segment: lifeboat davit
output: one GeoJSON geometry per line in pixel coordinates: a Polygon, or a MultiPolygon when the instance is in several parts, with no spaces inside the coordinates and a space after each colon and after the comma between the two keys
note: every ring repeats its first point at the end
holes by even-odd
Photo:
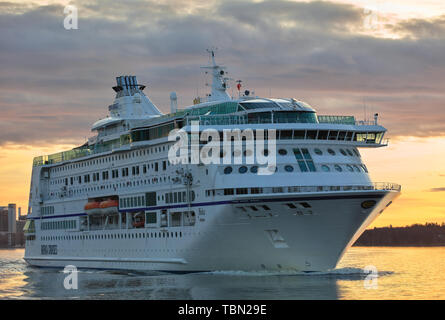
{"type": "Polygon", "coordinates": [[[94,201],[92,202],[88,202],[85,206],[84,208],[86,212],[88,215],[95,214],[99,214],[101,213],[100,202],[94,201]]]}
{"type": "Polygon", "coordinates": [[[102,213],[105,214],[109,214],[118,213],[118,206],[119,204],[117,200],[107,200],[100,202],[100,208],[102,213]]]}

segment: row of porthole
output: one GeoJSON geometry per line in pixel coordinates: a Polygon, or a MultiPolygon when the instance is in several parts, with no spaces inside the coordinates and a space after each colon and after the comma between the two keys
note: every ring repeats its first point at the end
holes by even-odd
{"type": "MultiPolygon", "coordinates": [[[[344,166],[346,166],[346,170],[350,172],[354,172],[354,170],[357,172],[361,172],[360,168],[365,172],[368,173],[368,171],[365,165],[361,164],[360,167],[358,165],[350,165],[348,164],[344,166]]],[[[247,173],[249,170],[246,166],[243,166],[239,167],[238,172],[241,174],[247,173]]],[[[290,165],[286,165],[283,169],[287,172],[293,172],[294,170],[294,166],[290,165]]],[[[230,174],[233,172],[233,168],[231,166],[227,166],[224,170],[224,174],[230,174]]],[[[321,164],[322,171],[326,172],[330,172],[331,168],[327,165],[323,164],[322,166],[321,164]]],[[[339,172],[343,172],[343,168],[339,165],[335,163],[334,168],[334,169],[339,172]]],[[[251,173],[257,173],[258,171],[258,166],[253,166],[249,169],[251,173]]],[[[275,172],[278,171],[278,167],[276,167],[275,172]]]]}
{"type": "MultiPolygon", "coordinates": [[[[365,165],[361,164],[360,163],[360,167],[357,165],[352,165],[346,164],[345,167],[346,167],[346,171],[352,172],[356,171],[357,172],[365,171],[364,172],[368,173],[368,171],[365,165]],[[361,168],[362,170],[359,169],[361,168]]],[[[330,172],[331,170],[331,168],[327,165],[321,165],[322,170],[325,172],[330,172]]],[[[334,167],[335,170],[339,172],[342,172],[343,170],[342,166],[335,164],[334,167]]]]}
{"type": "MultiPolygon", "coordinates": [[[[354,156],[360,157],[358,150],[354,149],[352,151],[349,149],[339,149],[340,153],[345,156],[354,156]]],[[[279,155],[284,156],[288,153],[286,149],[279,149],[278,152],[279,155]]],[[[315,148],[314,150],[315,154],[319,155],[323,155],[323,153],[321,149],[315,148]]],[[[327,152],[335,157],[336,153],[333,149],[329,148],[328,147],[327,152]]],[[[251,150],[247,150],[245,151],[244,152],[244,156],[249,156],[253,155],[251,150]]],[[[265,149],[260,153],[264,156],[268,156],[269,151],[267,150],[269,149],[265,149]]],[[[234,157],[240,156],[238,155],[240,154],[235,151],[232,153],[234,157]]],[[[221,158],[225,156],[225,152],[223,151],[219,153],[221,158]]]]}
{"type": "MultiPolygon", "coordinates": [[[[354,149],[352,151],[349,149],[339,149],[340,153],[345,156],[354,156],[360,157],[358,150],[354,149]]],[[[336,154],[336,152],[332,149],[328,148],[327,151],[330,155],[335,156],[336,154]]],[[[316,148],[314,150],[315,154],[319,155],[323,155],[323,153],[320,149],[316,148]]]]}

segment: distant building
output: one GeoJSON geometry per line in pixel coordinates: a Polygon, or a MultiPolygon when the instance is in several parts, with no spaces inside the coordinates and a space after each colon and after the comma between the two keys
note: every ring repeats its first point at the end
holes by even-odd
{"type": "Polygon", "coordinates": [[[17,230],[16,225],[17,218],[16,213],[16,204],[9,204],[8,207],[8,232],[11,233],[16,233],[17,230]]]}
{"type": "Polygon", "coordinates": [[[21,217],[21,208],[19,208],[19,220],[17,220],[16,209],[16,204],[10,204],[7,206],[0,206],[0,247],[5,247],[24,246],[25,241],[23,229],[26,222],[26,215],[21,217]]]}
{"type": "Polygon", "coordinates": [[[8,230],[8,207],[0,206],[0,232],[7,232],[8,230]]]}

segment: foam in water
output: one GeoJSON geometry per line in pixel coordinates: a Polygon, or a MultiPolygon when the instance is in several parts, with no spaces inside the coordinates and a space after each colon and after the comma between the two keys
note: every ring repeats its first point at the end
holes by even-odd
{"type": "MultiPolygon", "coordinates": [[[[342,277],[347,276],[362,277],[366,277],[369,273],[360,268],[346,267],[344,268],[335,269],[323,272],[305,272],[294,270],[272,271],[235,271],[237,270],[229,271],[216,271],[200,273],[201,274],[223,275],[230,276],[327,276],[342,277]]],[[[379,271],[377,276],[382,276],[391,274],[394,272],[388,271],[379,271]]]]}

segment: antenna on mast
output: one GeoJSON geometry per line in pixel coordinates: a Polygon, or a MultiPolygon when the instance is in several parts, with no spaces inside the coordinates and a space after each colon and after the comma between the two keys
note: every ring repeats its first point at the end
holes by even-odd
{"type": "Polygon", "coordinates": [[[225,67],[216,64],[215,59],[215,51],[217,48],[213,47],[206,50],[209,54],[210,65],[202,67],[200,68],[211,69],[212,76],[211,92],[208,96],[208,101],[213,101],[230,100],[230,96],[227,94],[226,89],[228,88],[227,81],[230,79],[225,76],[226,72],[224,71],[225,67]]]}

